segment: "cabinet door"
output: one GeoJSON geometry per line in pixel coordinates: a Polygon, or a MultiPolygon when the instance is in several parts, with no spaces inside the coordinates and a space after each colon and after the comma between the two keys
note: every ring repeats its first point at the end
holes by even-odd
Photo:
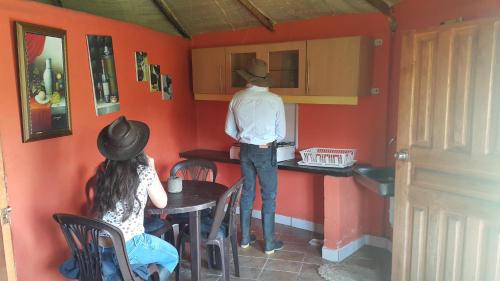
{"type": "Polygon", "coordinates": [[[224,85],[225,87],[224,79],[225,57],[224,48],[205,48],[201,49],[192,49],[192,64],[193,86],[193,90],[195,94],[224,94],[225,92],[224,85]]]}
{"type": "Polygon", "coordinates": [[[236,70],[245,69],[253,59],[260,58],[258,59],[263,59],[263,45],[247,45],[243,46],[226,47],[226,89],[226,93],[231,95],[238,91],[246,87],[246,82],[237,72],[236,70]]]}
{"type": "Polygon", "coordinates": [[[319,96],[359,96],[368,95],[370,90],[371,85],[373,62],[373,41],[366,37],[359,36],[357,37],[351,37],[311,40],[307,41],[307,72],[306,76],[307,82],[307,94],[319,96]]]}
{"type": "Polygon", "coordinates": [[[305,82],[306,50],[306,41],[299,41],[297,42],[290,42],[271,44],[265,45],[265,55],[264,60],[267,61],[272,80],[272,84],[271,91],[281,95],[305,95],[305,82]]]}

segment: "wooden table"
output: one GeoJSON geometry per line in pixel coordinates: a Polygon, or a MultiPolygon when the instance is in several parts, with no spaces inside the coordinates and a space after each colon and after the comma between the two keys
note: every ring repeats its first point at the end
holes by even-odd
{"type": "MultiPolygon", "coordinates": [[[[167,193],[168,201],[166,208],[157,208],[151,207],[144,210],[148,214],[170,214],[189,213],[190,241],[191,263],[191,280],[197,281],[200,280],[201,266],[200,243],[201,239],[200,218],[200,211],[212,207],[216,205],[218,198],[229,188],[221,184],[205,181],[184,180],[182,192],[178,193],[167,193]]],[[[167,190],[167,182],[162,182],[164,188],[167,190]]]]}

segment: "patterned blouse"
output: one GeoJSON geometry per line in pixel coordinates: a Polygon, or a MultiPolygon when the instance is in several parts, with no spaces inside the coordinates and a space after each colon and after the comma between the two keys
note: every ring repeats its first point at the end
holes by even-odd
{"type": "Polygon", "coordinates": [[[134,203],[134,208],[132,213],[126,221],[122,221],[122,217],[124,213],[124,207],[127,203],[117,202],[116,205],[115,210],[106,212],[103,216],[103,220],[119,228],[122,232],[126,242],[138,234],[144,233],[144,209],[147,202],[148,195],[147,191],[149,187],[153,185],[156,181],[160,181],[155,169],[148,166],[141,166],[138,167],[139,179],[140,183],[137,189],[136,196],[139,200],[140,204],[136,199],[134,203]]]}

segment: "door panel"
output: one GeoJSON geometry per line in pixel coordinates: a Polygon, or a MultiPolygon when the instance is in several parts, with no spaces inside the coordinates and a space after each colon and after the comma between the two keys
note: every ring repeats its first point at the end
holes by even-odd
{"type": "Polygon", "coordinates": [[[432,148],[432,128],[433,122],[432,109],[433,87],[436,69],[435,68],[435,61],[437,54],[437,31],[420,35],[415,38],[417,48],[415,62],[415,67],[416,75],[421,78],[415,86],[415,101],[416,113],[413,121],[415,125],[414,127],[412,143],[417,146],[428,148],[432,148]]]}
{"type": "Polygon", "coordinates": [[[500,33],[500,22],[483,20],[454,26],[441,27],[429,30],[409,32],[403,36],[398,138],[398,150],[406,149],[409,153],[409,161],[396,163],[396,205],[392,279],[397,281],[412,280],[458,280],[495,281],[500,279],[500,162],[498,140],[500,97],[500,48],[497,43],[500,33]]]}
{"type": "Polygon", "coordinates": [[[496,23],[494,26],[493,38],[492,39],[494,45],[493,48],[494,52],[491,59],[493,63],[493,68],[491,80],[493,81],[493,85],[488,92],[488,98],[492,100],[489,108],[487,108],[487,120],[491,120],[491,123],[486,127],[487,133],[486,139],[487,141],[485,152],[489,154],[490,153],[500,157],[500,110],[498,110],[500,107],[500,95],[494,95],[494,93],[498,93],[500,90],[500,79],[498,79],[500,72],[500,23],[496,23]]]}
{"type": "Polygon", "coordinates": [[[472,77],[474,69],[474,55],[477,54],[477,29],[474,25],[466,28],[451,31],[445,38],[446,41],[450,40],[450,49],[451,58],[450,62],[449,89],[447,93],[447,109],[446,126],[445,131],[447,134],[445,148],[469,153],[471,149],[471,124],[473,112],[471,112],[472,105],[473,85],[472,77]]]}

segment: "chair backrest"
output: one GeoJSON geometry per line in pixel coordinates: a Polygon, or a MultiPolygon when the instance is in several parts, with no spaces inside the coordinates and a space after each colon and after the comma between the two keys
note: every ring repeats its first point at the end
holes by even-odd
{"type": "Polygon", "coordinates": [[[54,214],[53,217],[59,224],[74,258],[78,264],[80,272],[79,276],[79,280],[84,281],[98,281],[103,280],[101,268],[102,259],[99,249],[100,234],[106,232],[110,236],[117,260],[120,273],[124,281],[138,281],[142,279],[135,277],[129,264],[123,235],[118,228],[101,220],[94,219],[68,214],[54,214]]]}
{"type": "Polygon", "coordinates": [[[241,194],[243,183],[243,178],[240,178],[235,184],[221,195],[218,200],[217,203],[213,219],[213,223],[209,234],[208,239],[211,240],[215,239],[222,223],[224,219],[228,219],[228,231],[227,235],[230,236],[235,229],[235,220],[236,208],[239,198],[241,194]],[[228,204],[227,210],[226,208],[226,204],[228,204]]]}
{"type": "Polygon", "coordinates": [[[211,171],[212,181],[215,182],[217,174],[217,168],[214,162],[203,159],[187,159],[189,160],[184,160],[177,163],[173,166],[170,172],[170,176],[179,176],[183,179],[188,180],[193,180],[208,181],[209,177],[211,171]]]}

